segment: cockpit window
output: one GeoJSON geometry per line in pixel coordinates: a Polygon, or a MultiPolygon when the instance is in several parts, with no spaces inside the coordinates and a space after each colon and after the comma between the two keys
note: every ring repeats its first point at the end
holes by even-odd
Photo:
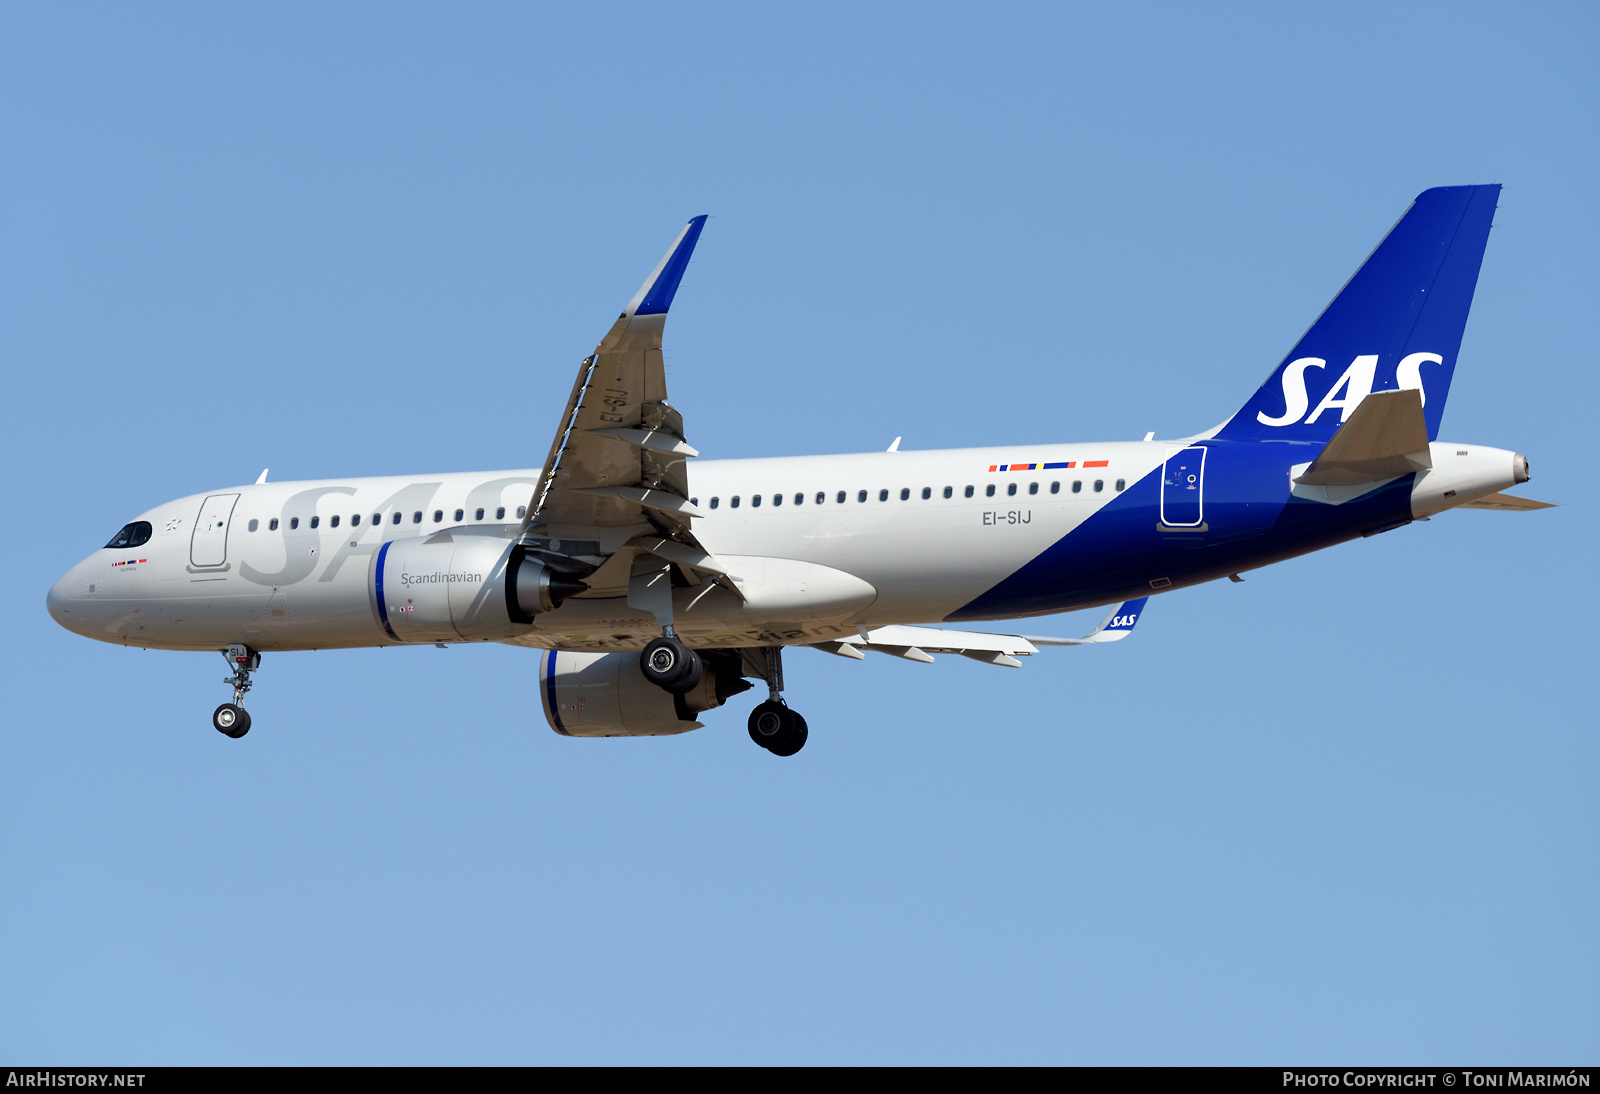
{"type": "Polygon", "coordinates": [[[152,533],[152,525],[146,521],[135,521],[126,525],[106,544],[106,548],[131,548],[141,546],[150,540],[152,533]]]}

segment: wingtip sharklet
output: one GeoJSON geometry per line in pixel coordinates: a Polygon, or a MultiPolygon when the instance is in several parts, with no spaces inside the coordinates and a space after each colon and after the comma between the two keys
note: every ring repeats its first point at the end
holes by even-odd
{"type": "Polygon", "coordinates": [[[634,316],[663,315],[668,312],[683,277],[708,215],[702,214],[691,219],[629,304],[624,314],[634,316]]]}

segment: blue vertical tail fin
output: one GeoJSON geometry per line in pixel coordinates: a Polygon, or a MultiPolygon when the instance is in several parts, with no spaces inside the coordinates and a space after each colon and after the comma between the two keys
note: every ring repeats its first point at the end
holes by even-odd
{"type": "Polygon", "coordinates": [[[1433,188],[1421,194],[1245,406],[1218,430],[1216,437],[1226,439],[1273,439],[1325,442],[1370,392],[1408,388],[1421,390],[1429,441],[1437,436],[1500,189],[1499,185],[1433,188]]]}

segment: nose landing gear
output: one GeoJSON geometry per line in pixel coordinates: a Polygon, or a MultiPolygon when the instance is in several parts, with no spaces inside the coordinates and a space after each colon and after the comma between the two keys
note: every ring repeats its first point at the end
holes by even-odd
{"type": "Polygon", "coordinates": [[[251,718],[242,705],[244,696],[252,686],[250,673],[260,668],[261,654],[246,645],[235,643],[222,652],[225,659],[234,670],[233,675],[222,681],[234,688],[234,702],[221,704],[213,713],[213,725],[220,733],[235,739],[243,737],[250,730],[251,718]]]}
{"type": "Polygon", "coordinates": [[[769,699],[761,703],[751,712],[748,722],[749,735],[754,742],[776,755],[785,757],[794,755],[803,748],[808,738],[808,726],[803,716],[790,709],[782,698],[783,681],[781,659],[781,647],[773,646],[762,649],[763,660],[758,662],[751,658],[752,663],[758,664],[769,688],[769,699]]]}

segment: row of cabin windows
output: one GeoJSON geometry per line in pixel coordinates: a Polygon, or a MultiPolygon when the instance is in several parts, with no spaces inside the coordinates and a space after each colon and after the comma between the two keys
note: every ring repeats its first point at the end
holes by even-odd
{"type": "MultiPolygon", "coordinates": [[[[397,511],[391,514],[391,524],[398,525],[403,523],[404,513],[397,511]]],[[[432,523],[443,523],[445,510],[435,510],[432,514],[432,523]]],[[[364,514],[354,514],[349,517],[350,526],[361,526],[364,514]]],[[[413,511],[411,521],[414,525],[423,523],[424,511],[413,511]]],[[[329,519],[329,528],[338,528],[341,523],[341,515],[331,515],[329,519]]],[[[507,511],[506,507],[502,506],[495,509],[495,520],[505,520],[507,511]]],[[[456,508],[452,519],[459,523],[465,519],[465,509],[456,508]]],[[[375,513],[370,516],[370,524],[376,526],[383,523],[383,514],[375,513]]],[[[483,508],[476,508],[473,520],[484,521],[487,510],[483,508]]],[[[312,516],[309,520],[309,528],[314,529],[320,528],[321,516],[312,516]]],[[[280,525],[279,518],[271,518],[268,522],[268,531],[277,531],[280,525]]],[[[300,527],[300,517],[290,517],[288,526],[291,531],[300,527]]],[[[251,519],[248,523],[248,530],[253,533],[259,529],[259,519],[251,519]]],[[[520,506],[515,509],[516,519],[523,519],[526,513],[526,506],[520,506]]]]}
{"type": "MultiPolygon", "coordinates": [[[[1006,485],[1006,496],[1016,496],[1020,487],[1016,481],[1006,485]]],[[[856,502],[863,503],[868,502],[869,490],[862,489],[856,492],[856,502]]],[[[1028,495],[1037,495],[1041,485],[1037,482],[1029,482],[1026,487],[1028,495]]],[[[933,487],[922,487],[920,493],[921,500],[930,500],[933,496],[933,487]]],[[[793,495],[792,504],[797,506],[805,503],[806,493],[798,492],[793,495]]],[[[1059,480],[1049,483],[1049,494],[1060,494],[1062,484],[1059,480]]],[[[1084,484],[1081,479],[1071,482],[1071,493],[1082,493],[1084,484]]],[[[784,504],[785,494],[773,494],[770,503],[776,507],[784,504]]],[[[835,496],[835,503],[842,504],[847,501],[848,492],[840,489],[835,496]]],[[[814,504],[826,504],[827,493],[819,490],[814,497],[814,504]]],[[[1096,479],[1092,484],[1093,492],[1103,492],[1106,480],[1096,479]]],[[[911,488],[900,488],[899,499],[903,501],[910,500],[912,493],[911,488]]],[[[987,484],[983,496],[995,497],[997,489],[996,484],[987,484]]],[[[942,490],[942,498],[949,499],[954,496],[954,487],[945,485],[942,490]]],[[[763,495],[754,495],[750,497],[751,507],[759,507],[763,502],[763,495]]],[[[975,497],[975,486],[966,485],[962,497],[969,498],[975,497]]],[[[878,499],[881,503],[890,499],[889,489],[879,489],[878,499]]],[[[729,499],[730,508],[739,508],[742,498],[736,494],[729,499]]],[[[1114,485],[1115,491],[1120,492],[1126,489],[1125,479],[1117,479],[1114,485]]],[[[712,510],[720,507],[720,497],[711,497],[709,506],[712,510]]],[[[698,498],[691,498],[691,504],[698,506],[698,498]]]]}

